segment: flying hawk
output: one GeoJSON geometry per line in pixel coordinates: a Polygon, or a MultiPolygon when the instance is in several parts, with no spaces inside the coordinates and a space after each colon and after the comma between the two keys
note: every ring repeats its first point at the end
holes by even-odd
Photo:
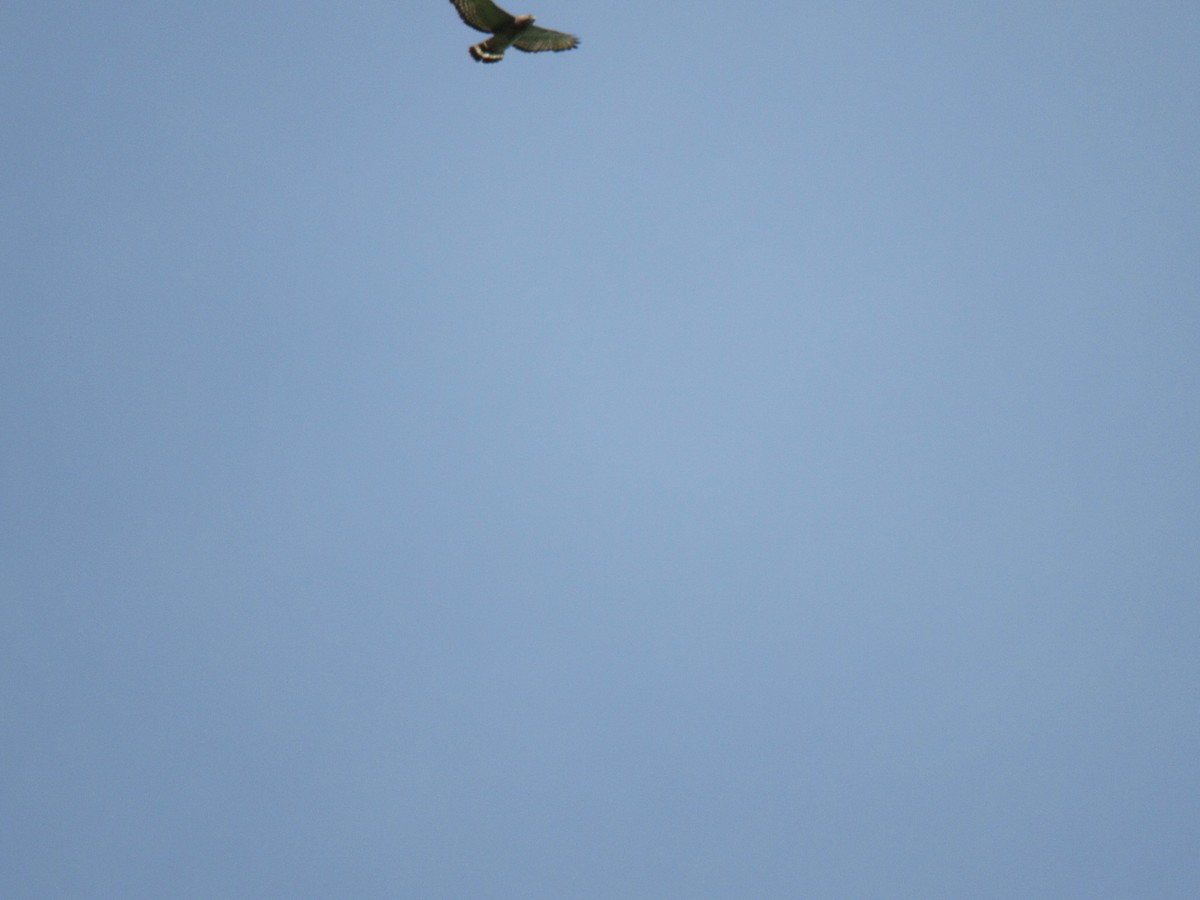
{"type": "Polygon", "coordinates": [[[487,63],[499,62],[510,45],[524,52],[565,51],[577,47],[580,41],[576,36],[535,26],[533,15],[514,16],[503,10],[490,0],[451,0],[464,23],[473,28],[493,36],[469,48],[470,55],[477,61],[487,63]]]}

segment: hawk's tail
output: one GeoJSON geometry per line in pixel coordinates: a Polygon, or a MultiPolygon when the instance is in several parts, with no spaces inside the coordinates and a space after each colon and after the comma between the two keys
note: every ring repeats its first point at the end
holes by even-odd
{"type": "Polygon", "coordinates": [[[469,50],[471,57],[480,62],[487,63],[495,63],[502,60],[506,48],[502,47],[496,52],[488,46],[492,44],[492,40],[488,39],[470,47],[469,50]]]}

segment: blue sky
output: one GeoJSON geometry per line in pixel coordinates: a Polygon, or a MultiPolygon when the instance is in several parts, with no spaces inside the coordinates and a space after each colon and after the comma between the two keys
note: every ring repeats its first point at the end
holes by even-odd
{"type": "Polygon", "coordinates": [[[465,49],[478,39],[446,2],[16,2],[0,9],[2,347],[0,881],[5,897],[634,897],[1193,898],[1200,887],[1200,35],[1200,6],[1184,2],[624,5],[542,0],[538,23],[581,35],[581,49],[475,65],[465,49]]]}

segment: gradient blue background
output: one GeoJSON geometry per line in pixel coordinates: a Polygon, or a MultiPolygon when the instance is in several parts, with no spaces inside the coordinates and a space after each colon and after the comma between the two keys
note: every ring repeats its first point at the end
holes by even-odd
{"type": "Polygon", "coordinates": [[[582,35],[581,50],[475,65],[465,51],[477,39],[445,0],[337,3],[17,0],[0,6],[2,365],[0,891],[5,898],[710,898],[1197,898],[1200,881],[1200,3],[1190,2],[620,3],[541,0],[539,22],[582,35]]]}

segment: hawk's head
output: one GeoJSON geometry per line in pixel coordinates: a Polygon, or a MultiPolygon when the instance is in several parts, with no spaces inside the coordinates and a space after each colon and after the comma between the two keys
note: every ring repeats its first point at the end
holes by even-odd
{"type": "Polygon", "coordinates": [[[524,27],[531,24],[535,21],[534,16],[526,14],[527,15],[520,15],[515,17],[515,24],[519,27],[524,27]]]}

